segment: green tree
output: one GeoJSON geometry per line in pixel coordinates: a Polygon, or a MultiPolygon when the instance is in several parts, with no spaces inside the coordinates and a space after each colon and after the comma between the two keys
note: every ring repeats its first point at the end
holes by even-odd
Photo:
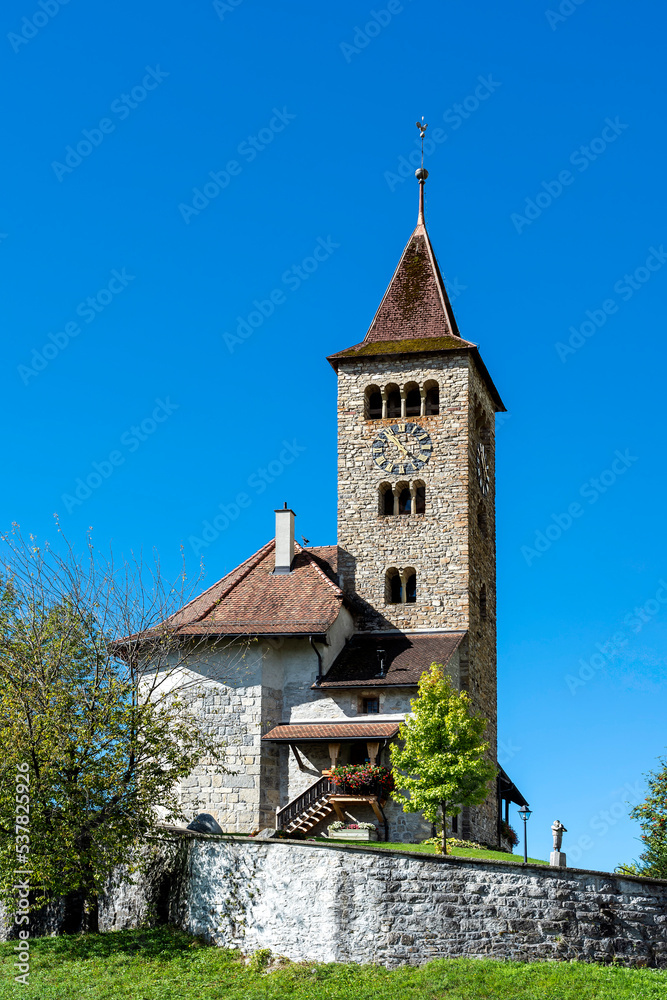
{"type": "Polygon", "coordinates": [[[196,642],[179,637],[177,620],[168,611],[182,605],[182,589],[163,585],[155,563],[146,582],[145,565],[102,560],[89,541],[86,561],[79,562],[65,542],[63,555],[39,548],[16,532],[4,539],[8,558],[0,591],[0,899],[12,910],[16,906],[16,868],[29,867],[32,906],[56,897],[65,897],[72,925],[97,930],[98,899],[116,865],[124,863],[134,872],[141,866],[146,839],[160,838],[163,822],[182,820],[175,786],[204,758],[212,764],[223,751],[190,708],[200,689],[197,681],[185,683],[182,669],[205,643],[208,654],[215,637],[201,635],[196,642]],[[17,826],[16,815],[28,801],[29,829],[17,826]]]}
{"type": "Polygon", "coordinates": [[[632,809],[630,813],[631,818],[639,821],[642,831],[641,838],[644,848],[637,862],[633,864],[620,866],[618,871],[655,878],[667,879],[667,758],[659,758],[659,768],[647,775],[648,792],[644,801],[632,809]]]}
{"type": "Polygon", "coordinates": [[[435,823],[440,812],[442,820],[442,849],[446,853],[446,815],[456,816],[463,806],[479,804],[487,797],[489,784],[498,771],[488,757],[490,744],[483,739],[487,720],[472,712],[469,696],[455,689],[449,676],[444,674],[442,665],[432,664],[429,672],[425,672],[420,679],[418,697],[411,701],[412,715],[400,726],[399,743],[391,746],[391,757],[398,789],[393,795],[406,812],[422,812],[427,820],[435,823]]]}

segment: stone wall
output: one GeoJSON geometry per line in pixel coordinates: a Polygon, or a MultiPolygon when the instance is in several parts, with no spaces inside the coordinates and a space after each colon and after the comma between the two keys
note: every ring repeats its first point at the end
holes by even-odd
{"type": "MultiPolygon", "coordinates": [[[[339,567],[345,589],[360,596],[367,613],[359,628],[468,630],[466,668],[459,671],[459,685],[470,693],[474,708],[490,721],[487,732],[492,760],[496,761],[497,727],[496,675],[495,462],[495,404],[470,357],[445,353],[441,355],[381,358],[375,357],[340,362],[338,373],[338,525],[339,567]],[[434,449],[430,461],[418,472],[409,476],[387,473],[374,464],[371,445],[381,428],[396,423],[398,418],[366,420],[365,397],[369,386],[417,384],[421,387],[435,382],[439,385],[440,414],[408,418],[429,432],[434,449]],[[410,479],[426,484],[426,513],[387,517],[379,512],[378,494],[381,483],[410,479]],[[385,597],[385,572],[391,567],[417,570],[417,601],[412,604],[390,604],[385,597]],[[489,489],[485,497],[480,490],[477,472],[477,447],[484,438],[489,467],[489,489]],[[484,585],[486,594],[486,616],[481,619],[480,594],[484,585]],[[485,532],[478,525],[480,502],[486,515],[485,532]]],[[[466,837],[493,844],[498,843],[498,810],[495,785],[483,805],[463,811],[461,830],[466,837]]]]}
{"type": "MultiPolygon", "coordinates": [[[[470,695],[473,705],[488,721],[486,736],[491,745],[491,755],[494,762],[497,758],[496,575],[495,450],[495,405],[484,382],[480,377],[475,367],[471,365],[468,423],[470,429],[468,455],[469,468],[468,513],[469,591],[469,675],[464,686],[470,695]],[[482,492],[478,482],[477,447],[481,441],[485,443],[489,475],[489,488],[486,496],[482,492]],[[484,617],[479,602],[483,587],[486,595],[486,607],[484,617]],[[480,509],[485,515],[485,524],[480,525],[480,509]],[[480,434],[480,425],[486,426],[487,435],[480,434]]],[[[486,843],[496,843],[498,818],[497,790],[495,784],[485,802],[473,811],[475,831],[467,831],[465,821],[462,832],[486,843]]]]}
{"type": "Polygon", "coordinates": [[[443,355],[418,358],[366,359],[340,363],[338,375],[338,522],[339,569],[346,592],[355,592],[367,607],[363,627],[372,629],[393,627],[403,629],[428,628],[455,630],[468,628],[468,539],[467,535],[469,366],[468,357],[443,355]],[[408,475],[388,474],[374,463],[371,447],[380,430],[397,422],[397,418],[365,420],[365,393],[369,386],[405,385],[414,382],[420,386],[436,380],[440,391],[440,415],[408,418],[428,432],[434,445],[431,459],[416,473],[408,475]],[[379,513],[379,487],[384,482],[395,484],[399,481],[423,481],[426,489],[426,513],[401,517],[384,516],[379,513]],[[389,567],[417,569],[417,601],[413,604],[390,604],[385,599],[385,572],[389,567]]]}
{"type": "MultiPolygon", "coordinates": [[[[436,957],[464,957],[524,960],[579,960],[667,967],[667,883],[586,871],[375,850],[283,841],[233,841],[199,836],[190,838],[179,891],[172,900],[172,919],[182,927],[221,946],[237,947],[247,954],[262,947],[296,961],[354,961],[386,965],[421,964],[436,957]]],[[[111,898],[104,909],[103,924],[108,928],[132,926],[141,904],[130,904],[125,890],[117,910],[111,898]]]]}

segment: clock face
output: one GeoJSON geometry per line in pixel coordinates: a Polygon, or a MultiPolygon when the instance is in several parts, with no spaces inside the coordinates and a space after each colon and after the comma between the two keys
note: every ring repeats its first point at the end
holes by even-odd
{"type": "Polygon", "coordinates": [[[484,497],[488,494],[490,486],[490,480],[488,456],[485,444],[480,442],[477,446],[477,474],[479,487],[484,497]]]}
{"type": "Polygon", "coordinates": [[[408,422],[399,422],[381,430],[372,444],[372,454],[375,464],[385,472],[402,475],[416,472],[426,464],[431,456],[433,448],[429,434],[416,424],[408,422]]]}

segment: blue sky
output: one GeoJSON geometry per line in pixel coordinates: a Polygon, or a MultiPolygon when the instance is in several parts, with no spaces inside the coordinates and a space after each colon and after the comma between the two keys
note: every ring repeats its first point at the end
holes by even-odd
{"type": "Polygon", "coordinates": [[[667,268],[664,180],[664,11],[656,5],[618,3],[439,3],[435,0],[321,5],[292,0],[141,4],[7,0],[1,14],[3,121],[0,314],[6,353],[2,385],[6,425],[1,523],[53,538],[53,512],[76,543],[91,524],[97,541],[121,553],[157,547],[168,575],[178,572],[181,543],[193,573],[202,555],[211,582],[271,537],[274,507],[287,499],[298,513],[297,528],[316,545],[335,541],[335,377],[324,356],[361,340],[415,222],[417,190],[404,164],[416,147],[415,119],[424,115],[437,139],[428,158],[427,220],[463,335],[478,345],[510,412],[497,431],[500,759],[536,810],[529,826],[531,851],[546,857],[553,818],[564,821],[570,862],[602,870],[638,854],[637,827],[625,815],[664,746],[667,550],[664,529],[663,339],[667,268]],[[231,526],[203,545],[203,531],[224,506],[231,526]],[[97,471],[99,486],[75,496],[76,484],[97,471]],[[317,269],[301,265],[319,247],[317,269]],[[245,508],[234,507],[239,491],[251,497],[245,508]]]}

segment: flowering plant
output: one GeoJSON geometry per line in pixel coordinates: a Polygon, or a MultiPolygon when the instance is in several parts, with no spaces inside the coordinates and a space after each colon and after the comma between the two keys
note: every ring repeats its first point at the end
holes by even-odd
{"type": "Polygon", "coordinates": [[[360,765],[341,765],[331,769],[331,778],[338,788],[344,788],[353,794],[379,794],[386,798],[394,789],[394,779],[392,771],[388,768],[380,765],[373,765],[367,763],[360,765]]]}
{"type": "Polygon", "coordinates": [[[328,830],[338,832],[342,830],[367,830],[371,831],[376,830],[376,826],[372,823],[362,822],[352,822],[346,823],[339,821],[335,821],[329,825],[328,830]]]}
{"type": "Polygon", "coordinates": [[[519,842],[518,836],[515,830],[506,822],[502,820],[501,827],[501,834],[502,838],[508,841],[512,847],[516,846],[519,842]]]}

